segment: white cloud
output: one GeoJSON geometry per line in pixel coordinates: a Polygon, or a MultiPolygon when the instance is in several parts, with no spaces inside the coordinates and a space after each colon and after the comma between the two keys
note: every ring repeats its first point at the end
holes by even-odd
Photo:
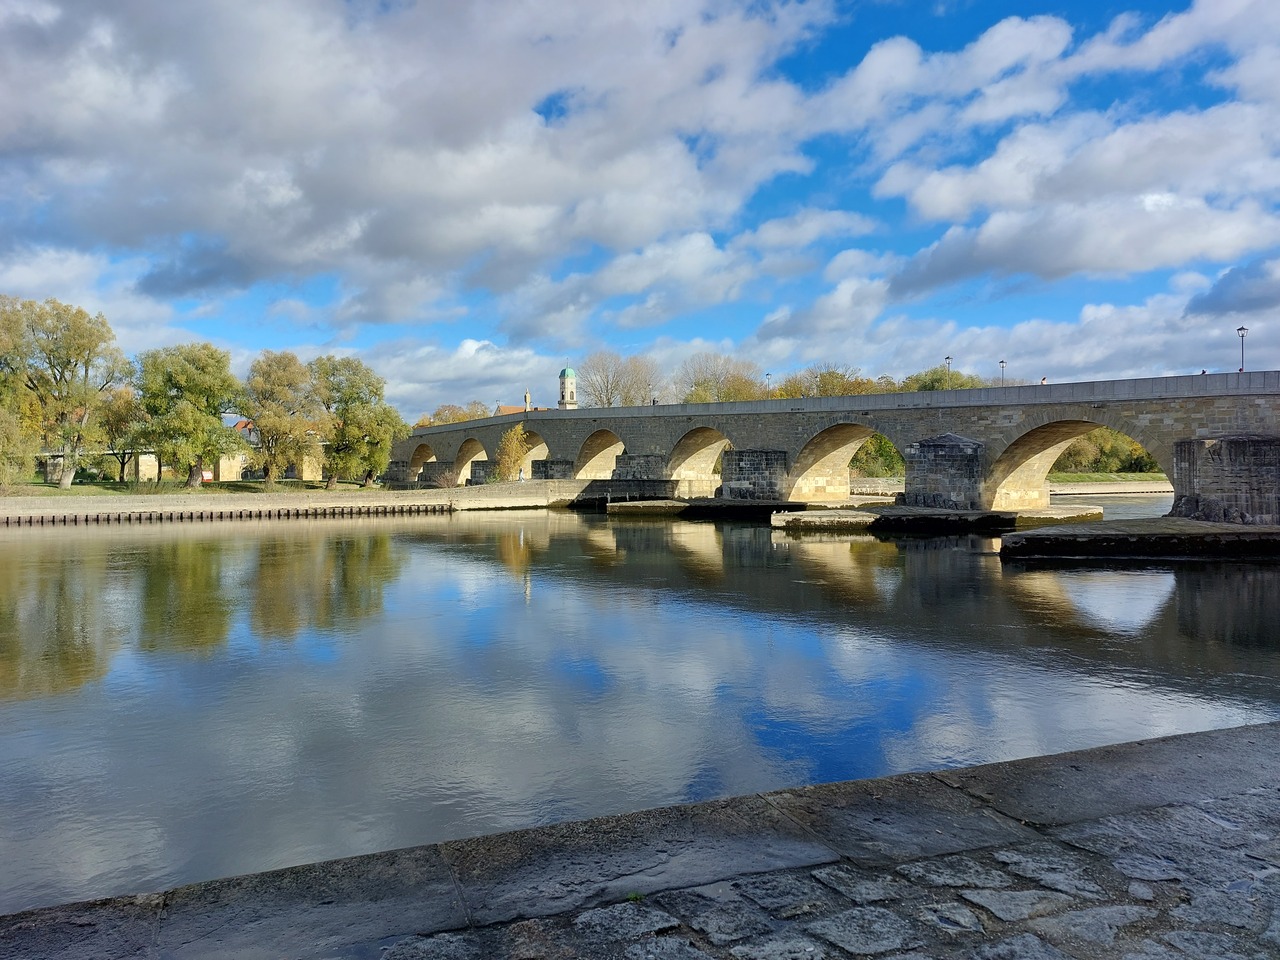
{"type": "Polygon", "coordinates": [[[1173,267],[1200,259],[1226,262],[1248,252],[1280,242],[1280,216],[1250,201],[1231,209],[1216,209],[1197,199],[1186,200],[1169,194],[1149,194],[1135,198],[1103,199],[1086,204],[1050,206],[1027,211],[1001,211],[976,228],[951,227],[939,241],[922,251],[893,278],[892,291],[898,297],[917,295],[938,286],[989,273],[1002,276],[1028,274],[1049,280],[1080,273],[1117,275],[1173,267]]]}
{"type": "Polygon", "coordinates": [[[801,249],[826,238],[855,236],[872,232],[876,226],[875,221],[867,216],[842,210],[825,210],[806,208],[788,217],[765,221],[753,230],[740,235],[734,241],[734,247],[750,247],[758,249],[801,249]]]}

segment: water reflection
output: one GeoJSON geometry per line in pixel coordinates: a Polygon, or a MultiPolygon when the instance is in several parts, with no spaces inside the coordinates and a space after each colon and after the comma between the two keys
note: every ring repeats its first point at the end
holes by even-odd
{"type": "Polygon", "coordinates": [[[1057,570],[1001,565],[991,542],[962,537],[888,542],[866,537],[791,539],[754,526],[604,521],[559,512],[360,521],[0,534],[0,859],[24,867],[0,879],[0,910],[95,896],[526,825],[797,784],[1015,757],[1126,739],[1280,717],[1277,569],[1261,565],[1179,565],[1136,570],[1057,570]]]}

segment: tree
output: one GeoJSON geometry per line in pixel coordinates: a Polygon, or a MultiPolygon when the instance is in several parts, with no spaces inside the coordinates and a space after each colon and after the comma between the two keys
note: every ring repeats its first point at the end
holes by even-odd
{"type": "Polygon", "coordinates": [[[307,457],[319,457],[321,432],[325,430],[325,410],[316,397],[310,370],[291,351],[275,352],[267,350],[253,362],[245,385],[240,412],[252,421],[258,438],[258,445],[252,456],[253,462],[263,470],[264,486],[269,490],[291,463],[300,466],[307,457]]]}
{"type": "Polygon", "coordinates": [[[308,365],[316,396],[325,414],[325,461],[328,489],[334,489],[340,476],[350,478],[361,475],[365,486],[370,486],[378,474],[389,465],[392,445],[410,431],[397,411],[384,401],[385,382],[357,358],[326,355],[315,359],[308,365]]]}
{"type": "Polygon", "coordinates": [[[801,372],[790,374],[778,386],[772,395],[781,398],[797,398],[859,395],[878,392],[879,388],[876,381],[861,376],[858,368],[828,363],[818,363],[801,372]]]}
{"type": "Polygon", "coordinates": [[[484,418],[492,415],[492,411],[481,401],[473,400],[464,407],[450,402],[439,406],[430,414],[424,414],[415,422],[414,427],[422,427],[433,426],[484,418]]]}
{"type": "Polygon", "coordinates": [[[596,407],[631,406],[649,405],[654,395],[655,387],[659,386],[663,378],[657,363],[648,357],[640,355],[624,357],[613,351],[603,350],[590,353],[576,367],[579,397],[585,406],[596,407]]]}
{"type": "Polygon", "coordinates": [[[577,383],[579,399],[585,407],[613,407],[621,402],[621,385],[623,358],[616,352],[601,349],[586,356],[577,367],[577,383]]]}
{"type": "Polygon", "coordinates": [[[984,387],[990,385],[988,380],[978,376],[950,370],[947,366],[941,364],[932,368],[912,374],[902,381],[901,388],[905,392],[917,391],[921,392],[954,389],[967,389],[984,387]]]}
{"type": "Polygon", "coordinates": [[[1127,472],[1138,473],[1159,472],[1159,466],[1146,450],[1135,440],[1111,428],[1099,427],[1076,439],[1063,452],[1051,468],[1052,472],[1083,473],[1116,473],[1127,472]]]}
{"type": "Polygon", "coordinates": [[[900,477],[905,475],[905,461],[901,455],[888,438],[876,432],[866,440],[856,451],[849,464],[852,475],[863,477],[900,477]]]}
{"type": "Polygon", "coordinates": [[[178,474],[186,473],[188,487],[198,487],[205,462],[244,448],[245,443],[238,433],[223,423],[223,416],[238,410],[242,399],[241,385],[230,370],[230,354],[207,343],[191,343],[144,352],[139,356],[137,385],[147,424],[142,434],[163,462],[171,463],[178,474]]]}
{"type": "Polygon", "coordinates": [[[131,383],[113,387],[106,395],[99,417],[100,429],[108,448],[108,455],[118,463],[118,481],[125,482],[128,463],[135,458],[145,424],[144,415],[138,394],[131,383]]]}
{"type": "Polygon", "coordinates": [[[20,480],[29,479],[37,446],[36,440],[23,426],[17,413],[4,407],[0,407],[0,488],[5,488],[20,480]]]}
{"type": "Polygon", "coordinates": [[[620,405],[625,406],[636,406],[649,405],[661,391],[664,377],[658,364],[651,358],[640,354],[624,358],[620,381],[620,405]]]}
{"type": "Polygon", "coordinates": [[[708,352],[693,354],[682,363],[674,378],[675,389],[685,403],[723,402],[764,398],[767,392],[759,366],[753,362],[708,352]]]}
{"type": "Polygon", "coordinates": [[[83,309],[51,299],[42,302],[4,298],[0,302],[0,325],[17,332],[17,363],[21,364],[19,379],[34,398],[39,410],[40,430],[46,447],[60,455],[60,487],[69,489],[105,391],[128,376],[129,368],[122,352],[115,345],[115,335],[102,313],[92,317],[83,309]]]}
{"type": "Polygon", "coordinates": [[[503,434],[499,441],[495,457],[495,476],[502,481],[516,480],[524,460],[531,448],[526,436],[523,423],[518,423],[503,434]]]}

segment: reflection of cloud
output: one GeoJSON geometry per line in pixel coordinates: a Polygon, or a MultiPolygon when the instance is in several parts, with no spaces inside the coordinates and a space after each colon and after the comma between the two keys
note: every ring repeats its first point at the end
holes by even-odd
{"type": "MultiPolygon", "coordinates": [[[[991,760],[1263,718],[1269,701],[1213,702],[1153,666],[1145,683],[1120,679],[1107,657],[1070,656],[1074,634],[1059,642],[1005,595],[1007,579],[958,550],[911,549],[872,542],[774,546],[767,532],[709,525],[631,526],[613,564],[591,564],[584,557],[625,529],[562,514],[430,518],[383,525],[395,563],[375,612],[358,604],[333,604],[331,621],[300,626],[287,643],[261,643],[252,629],[254,550],[269,541],[296,559],[350,535],[355,525],[274,525],[264,539],[249,524],[191,532],[118,532],[94,542],[138,552],[148,539],[192,538],[206,550],[227,547],[228,642],[207,659],[145,650],[128,610],[114,603],[106,613],[128,629],[99,694],[5,706],[32,731],[18,745],[0,728],[0,830],[7,862],[29,865],[0,878],[0,909],[84,897],[549,822],[818,781],[991,760]],[[517,578],[504,566],[512,535],[528,546],[528,568],[517,578]],[[705,591],[689,581],[709,567],[717,576],[705,591]],[[92,854],[79,861],[67,845],[92,854]]],[[[1072,589],[1101,612],[1127,601],[1096,576],[1076,577],[1072,589]]],[[[139,565],[112,565],[114,592],[139,595],[139,565]]],[[[1163,591],[1167,574],[1115,578],[1133,595],[1163,591]]],[[[369,554],[350,550],[335,574],[360,578],[369,554]]]]}
{"type": "Polygon", "coordinates": [[[1074,606],[1098,628],[1127,634],[1136,632],[1151,622],[1167,604],[1174,591],[1175,579],[1172,571],[1062,571],[1059,576],[1062,591],[1074,606]]]}

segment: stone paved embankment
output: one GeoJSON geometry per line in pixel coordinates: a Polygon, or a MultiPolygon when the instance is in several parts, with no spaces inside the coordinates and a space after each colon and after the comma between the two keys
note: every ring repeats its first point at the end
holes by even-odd
{"type": "Polygon", "coordinates": [[[811,787],[471,839],[184,887],[160,894],[50,909],[0,918],[0,957],[57,960],[132,958],[349,958],[353,960],[459,960],[581,958],[631,960],[810,960],[857,957],[952,960],[1263,960],[1280,956],[1280,724],[1265,724],[964,769],[811,787]]]}

